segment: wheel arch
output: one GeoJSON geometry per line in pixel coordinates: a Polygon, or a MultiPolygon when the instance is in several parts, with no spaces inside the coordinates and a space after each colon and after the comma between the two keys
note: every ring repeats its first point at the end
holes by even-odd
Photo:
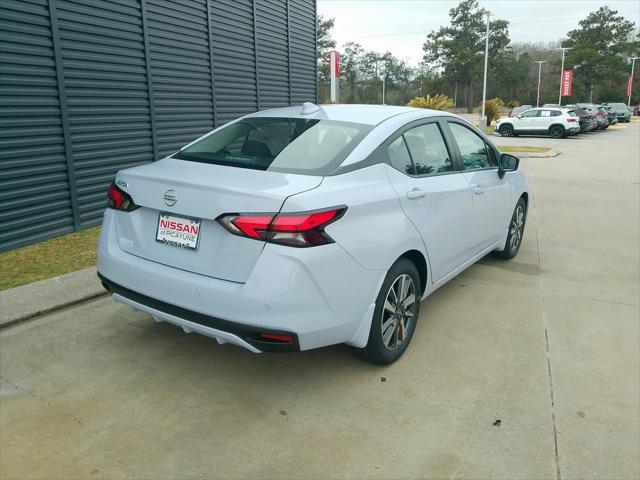
{"type": "Polygon", "coordinates": [[[548,131],[550,132],[552,128],[557,126],[560,127],[566,132],[566,129],[564,125],[560,123],[553,123],[548,127],[548,131]]]}
{"type": "Polygon", "coordinates": [[[405,252],[397,259],[405,258],[413,263],[418,271],[419,276],[421,285],[421,294],[423,294],[426,288],[428,277],[428,270],[427,261],[423,253],[418,250],[413,249],[405,252]]]}

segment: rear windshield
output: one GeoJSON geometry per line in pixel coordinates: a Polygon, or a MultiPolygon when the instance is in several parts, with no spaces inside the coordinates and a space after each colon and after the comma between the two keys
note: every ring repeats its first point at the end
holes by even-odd
{"type": "Polygon", "coordinates": [[[174,154],[172,158],[197,162],[251,169],[310,175],[327,175],[337,168],[348,155],[373,127],[368,125],[317,119],[250,117],[228,125],[174,154]]]}

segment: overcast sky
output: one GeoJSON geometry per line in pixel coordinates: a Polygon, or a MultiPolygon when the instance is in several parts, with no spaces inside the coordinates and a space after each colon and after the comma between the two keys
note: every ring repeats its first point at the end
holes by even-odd
{"type": "MultiPolygon", "coordinates": [[[[459,0],[317,0],[318,12],[326,17],[336,18],[333,34],[339,49],[346,41],[356,41],[365,48],[382,52],[389,50],[396,56],[416,65],[422,58],[422,47],[426,34],[449,22],[448,11],[458,4],[459,0]]],[[[480,0],[480,6],[486,8],[499,18],[510,21],[509,30],[512,41],[553,41],[564,37],[567,32],[577,27],[579,21],[602,6],[607,5],[635,23],[637,28],[640,24],[640,0],[480,0]]]]}

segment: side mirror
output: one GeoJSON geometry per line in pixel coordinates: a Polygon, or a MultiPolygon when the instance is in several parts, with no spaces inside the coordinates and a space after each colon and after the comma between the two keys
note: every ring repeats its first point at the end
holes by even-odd
{"type": "Polygon", "coordinates": [[[517,170],[519,165],[519,158],[515,156],[506,153],[502,153],[499,158],[498,173],[500,179],[502,179],[506,172],[513,171],[517,170]]]}
{"type": "Polygon", "coordinates": [[[517,120],[518,119],[521,119],[522,118],[520,114],[516,115],[517,120]]]}

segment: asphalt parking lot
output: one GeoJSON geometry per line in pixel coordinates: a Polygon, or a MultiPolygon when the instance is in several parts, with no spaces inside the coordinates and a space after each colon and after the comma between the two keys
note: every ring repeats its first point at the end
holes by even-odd
{"type": "Polygon", "coordinates": [[[362,362],[343,346],[292,354],[255,354],[153,321],[105,297],[4,329],[0,333],[0,477],[5,478],[328,478],[637,479],[640,475],[639,189],[640,122],[563,140],[530,137],[494,138],[497,144],[549,146],[562,153],[557,158],[523,159],[520,166],[529,173],[532,197],[524,244],[516,260],[509,262],[486,258],[425,300],[411,348],[399,362],[385,369],[362,362]]]}

